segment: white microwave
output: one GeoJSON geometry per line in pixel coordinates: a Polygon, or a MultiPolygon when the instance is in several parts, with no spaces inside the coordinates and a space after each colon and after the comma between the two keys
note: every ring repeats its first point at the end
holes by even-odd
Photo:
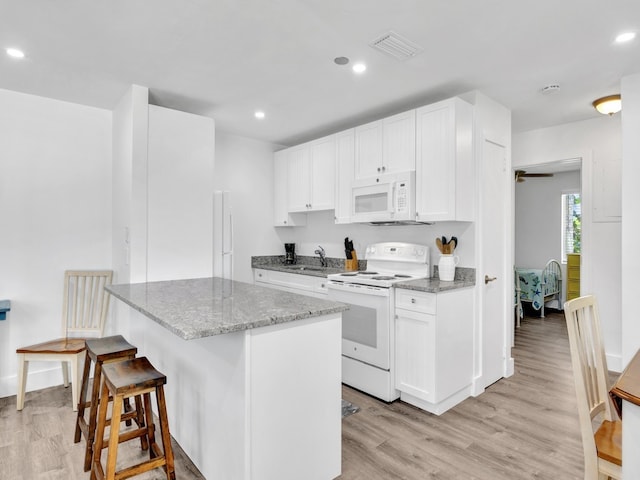
{"type": "Polygon", "coordinates": [[[398,222],[406,222],[415,221],[415,171],[407,171],[394,174],[386,174],[366,179],[354,180],[352,186],[351,221],[355,223],[398,222]]]}

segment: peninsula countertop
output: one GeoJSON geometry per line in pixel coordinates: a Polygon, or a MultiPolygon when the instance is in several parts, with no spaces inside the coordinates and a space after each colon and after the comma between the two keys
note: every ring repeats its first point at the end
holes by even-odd
{"type": "Polygon", "coordinates": [[[229,333],[341,312],[347,310],[348,306],[341,303],[262,287],[251,284],[214,277],[205,278],[112,285],[105,287],[112,295],[164,327],[182,339],[188,340],[229,333]]]}

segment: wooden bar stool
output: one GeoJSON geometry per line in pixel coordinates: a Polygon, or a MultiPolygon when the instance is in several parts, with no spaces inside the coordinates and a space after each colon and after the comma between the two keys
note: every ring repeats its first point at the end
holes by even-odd
{"type": "Polygon", "coordinates": [[[145,356],[133,359],[103,365],[102,373],[103,384],[101,393],[91,476],[91,480],[104,480],[125,479],[156,468],[163,467],[167,480],[175,480],[174,460],[169,429],[163,386],[166,382],[166,376],[156,370],[145,356]],[[139,437],[144,437],[148,440],[150,460],[116,471],[118,444],[139,437]],[[124,400],[133,396],[142,396],[144,400],[144,408],[147,424],[134,430],[128,430],[120,434],[121,418],[124,400]],[[113,399],[106,465],[103,470],[101,459],[101,451],[104,446],[104,433],[107,422],[107,411],[110,394],[113,399]],[[151,405],[151,394],[155,390],[163,449],[155,440],[155,427],[151,405]]]}
{"type": "MultiPolygon", "coordinates": [[[[83,434],[86,440],[84,467],[84,471],[90,471],[96,428],[100,389],[101,375],[103,364],[135,358],[138,349],[126,341],[124,337],[120,335],[90,339],[85,340],[87,349],[85,360],[79,400],[77,410],[77,419],[74,439],[74,443],[79,443],[83,434]],[[90,401],[86,400],[89,380],[90,368],[92,361],[94,365],[94,377],[90,401]],[[88,422],[85,418],[85,411],[86,407],[90,407],[88,422]]],[[[121,421],[126,421],[127,425],[131,425],[131,418],[135,419],[138,426],[144,426],[144,419],[141,399],[139,397],[136,402],[136,410],[132,409],[127,398],[126,413],[122,416],[121,421]]],[[[141,438],[141,446],[145,451],[148,447],[145,438],[141,438]]]]}

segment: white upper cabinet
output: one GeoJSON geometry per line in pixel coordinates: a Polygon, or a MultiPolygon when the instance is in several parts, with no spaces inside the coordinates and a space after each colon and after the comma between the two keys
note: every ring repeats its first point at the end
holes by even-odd
{"type": "Polygon", "coordinates": [[[332,135],[324,138],[288,149],[287,161],[288,209],[289,213],[329,210],[334,208],[335,168],[335,136],[332,135]]]}
{"type": "Polygon", "coordinates": [[[416,153],[416,124],[415,109],[376,121],[355,128],[355,179],[368,178],[385,173],[396,173],[415,169],[416,153]]]}
{"type": "Polygon", "coordinates": [[[306,215],[302,214],[290,214],[288,208],[288,150],[282,150],[274,154],[274,226],[297,226],[306,224],[306,215]]]}
{"type": "Polygon", "coordinates": [[[310,180],[311,190],[309,210],[313,211],[334,209],[335,203],[335,171],[336,153],[335,134],[310,143],[311,176],[310,180]]]}
{"type": "Polygon", "coordinates": [[[416,109],[416,216],[418,221],[474,221],[474,188],[475,169],[473,151],[473,106],[457,97],[416,109]]]}
{"type": "Polygon", "coordinates": [[[350,129],[336,134],[336,166],[335,189],[335,223],[338,224],[350,223],[352,197],[351,192],[354,175],[355,143],[355,129],[350,129]]]}

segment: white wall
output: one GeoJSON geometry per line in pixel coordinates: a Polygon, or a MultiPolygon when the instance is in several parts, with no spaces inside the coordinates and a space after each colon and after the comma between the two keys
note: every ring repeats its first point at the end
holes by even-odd
{"type": "Polygon", "coordinates": [[[149,105],[147,192],[148,209],[147,214],[147,281],[208,277],[213,274],[213,184],[215,128],[213,119],[161,107],[149,105]]]}
{"type": "Polygon", "coordinates": [[[440,222],[433,225],[387,226],[374,226],[366,224],[346,224],[335,225],[334,220],[334,211],[316,212],[307,214],[307,225],[299,227],[280,227],[276,228],[280,241],[276,250],[269,254],[284,254],[283,243],[296,243],[296,254],[314,256],[314,252],[320,244],[325,250],[328,257],[345,258],[344,245],[344,238],[348,237],[354,241],[354,246],[360,259],[364,259],[364,253],[366,246],[373,243],[391,241],[399,241],[427,245],[430,249],[431,266],[437,265],[440,255],[435,244],[435,238],[445,235],[448,239],[452,236],[458,237],[459,246],[454,253],[460,257],[459,267],[475,267],[474,250],[474,224],[466,222],[440,222]]]}
{"type": "Polygon", "coordinates": [[[234,221],[234,280],[249,282],[253,282],[251,267],[251,255],[272,255],[281,253],[281,243],[273,226],[273,158],[274,146],[268,143],[218,131],[216,137],[214,179],[214,189],[219,190],[227,190],[231,192],[231,197],[234,221]]]}
{"type": "Polygon", "coordinates": [[[580,192],[580,171],[554,173],[554,177],[544,178],[530,178],[521,183],[516,183],[515,188],[515,262],[516,266],[527,268],[542,268],[548,260],[552,258],[561,261],[562,251],[562,234],[561,230],[562,220],[561,196],[565,193],[580,192]]]}
{"type": "MultiPolygon", "coordinates": [[[[0,216],[3,226],[0,238],[0,298],[12,300],[12,309],[6,321],[0,321],[0,397],[16,394],[16,348],[59,337],[61,324],[63,273],[66,269],[111,268],[111,111],[103,110],[0,89],[0,216]]],[[[57,383],[61,382],[60,369],[49,371],[54,364],[33,362],[27,386],[29,390],[49,386],[51,377],[57,383]]]]}
{"type": "MultiPolygon", "coordinates": [[[[147,232],[146,226],[147,196],[146,190],[148,135],[148,88],[133,84],[124,94],[114,109],[112,116],[112,255],[114,274],[114,283],[140,282],[146,280],[147,262],[146,252],[147,232]]],[[[119,301],[112,300],[111,306],[113,322],[107,326],[109,332],[117,332],[128,338],[130,307],[119,301]]]]}
{"type": "Polygon", "coordinates": [[[530,165],[538,165],[576,158],[582,158],[583,231],[583,249],[581,275],[581,294],[596,294],[599,302],[609,369],[616,370],[622,369],[621,352],[621,262],[620,243],[621,225],[618,218],[611,218],[607,221],[593,221],[600,218],[593,211],[599,206],[592,203],[595,191],[616,195],[620,187],[620,178],[610,178],[596,173],[602,169],[606,169],[608,163],[616,165],[621,157],[621,125],[619,116],[609,117],[599,116],[594,119],[516,134],[513,139],[513,168],[523,168],[530,165]]]}
{"type": "Polygon", "coordinates": [[[640,250],[637,245],[640,237],[640,225],[638,211],[640,203],[640,189],[637,184],[640,174],[640,73],[623,78],[621,92],[623,100],[622,125],[623,140],[622,181],[622,204],[623,212],[621,250],[624,261],[622,265],[622,329],[623,339],[622,349],[624,366],[629,362],[640,346],[640,321],[638,321],[638,308],[637,277],[640,266],[640,250]]]}

